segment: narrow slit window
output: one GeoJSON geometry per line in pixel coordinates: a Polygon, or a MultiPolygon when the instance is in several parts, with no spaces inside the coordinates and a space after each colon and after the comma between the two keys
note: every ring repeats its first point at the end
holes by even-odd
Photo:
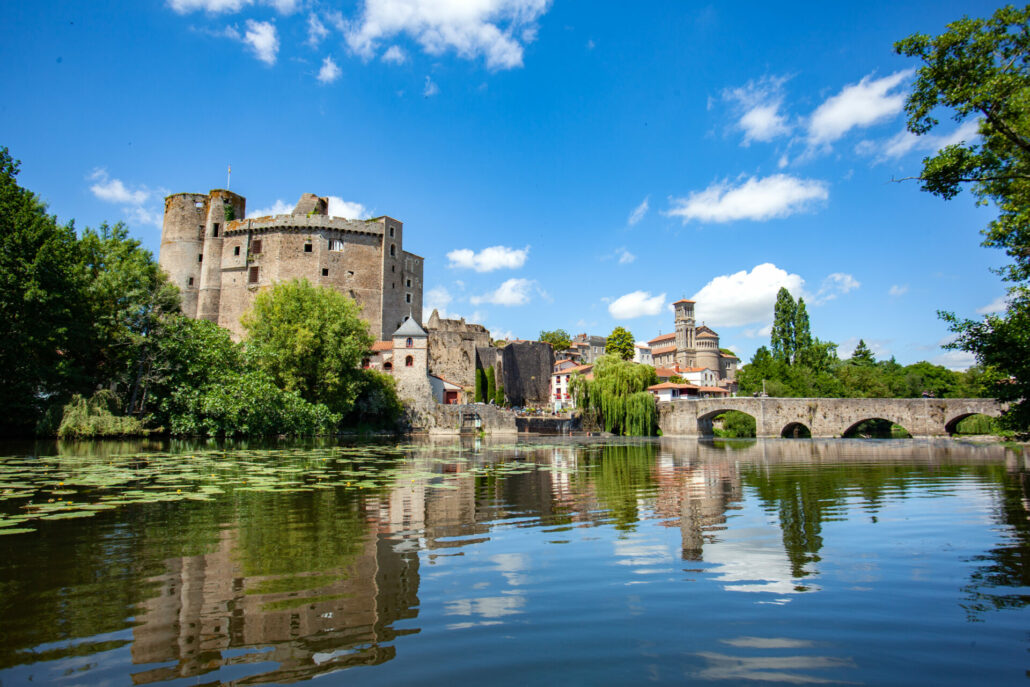
{"type": "Polygon", "coordinates": [[[395,257],[396,253],[396,246],[395,244],[391,244],[390,251],[390,255],[391,257],[395,257]]]}
{"type": "Polygon", "coordinates": [[[235,246],[234,249],[234,254],[235,256],[239,256],[241,251],[241,247],[239,246],[235,246]]]}
{"type": "Polygon", "coordinates": [[[219,235],[220,227],[219,223],[213,223],[213,231],[212,236],[214,237],[218,237],[219,235]]]}
{"type": "Polygon", "coordinates": [[[410,293],[409,293],[407,294],[406,295],[406,303],[410,304],[412,301],[412,297],[410,293]]]}
{"type": "Polygon", "coordinates": [[[198,254],[198,263],[202,262],[203,258],[203,256],[202,254],[198,254]]]}
{"type": "Polygon", "coordinates": [[[411,286],[411,281],[412,280],[408,279],[406,281],[406,287],[410,288],[411,286]]]}
{"type": "Polygon", "coordinates": [[[191,288],[194,284],[194,278],[189,276],[187,286],[191,288]]]}

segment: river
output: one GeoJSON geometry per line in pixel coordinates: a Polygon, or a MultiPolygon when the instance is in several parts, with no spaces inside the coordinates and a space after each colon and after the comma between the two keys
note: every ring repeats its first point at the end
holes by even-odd
{"type": "Polygon", "coordinates": [[[1030,530],[1026,459],[1019,449],[927,440],[611,440],[539,437],[535,439],[343,444],[326,441],[273,444],[144,442],[0,446],[0,684],[111,685],[281,684],[318,679],[320,685],[488,684],[492,685],[757,684],[1024,684],[1030,667],[1030,530]]]}

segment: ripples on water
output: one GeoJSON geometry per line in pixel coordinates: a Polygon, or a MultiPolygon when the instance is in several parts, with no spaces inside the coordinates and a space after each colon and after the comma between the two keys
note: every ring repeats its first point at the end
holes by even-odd
{"type": "Polygon", "coordinates": [[[321,682],[374,685],[487,681],[492,684],[604,684],[710,682],[918,684],[1011,684],[1026,681],[1030,551],[1025,460],[1007,448],[915,441],[789,441],[702,443],[688,441],[487,443],[476,440],[435,444],[278,447],[100,444],[21,452],[0,461],[0,684],[234,684],[289,683],[327,675],[321,682]]]}

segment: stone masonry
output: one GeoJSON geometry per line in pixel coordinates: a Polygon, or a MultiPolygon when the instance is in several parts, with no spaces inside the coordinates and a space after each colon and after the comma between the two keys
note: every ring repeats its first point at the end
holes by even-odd
{"type": "Polygon", "coordinates": [[[490,334],[484,326],[479,324],[466,323],[463,318],[459,320],[440,318],[437,310],[434,309],[426,326],[429,350],[429,372],[435,375],[466,388],[475,387],[476,347],[489,348],[491,343],[490,334]]]}

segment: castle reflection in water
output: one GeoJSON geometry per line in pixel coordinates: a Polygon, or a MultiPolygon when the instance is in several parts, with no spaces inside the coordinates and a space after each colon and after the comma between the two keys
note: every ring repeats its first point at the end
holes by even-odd
{"type": "MultiPolygon", "coordinates": [[[[165,572],[148,582],[154,586],[136,614],[131,647],[135,685],[218,672],[235,663],[268,663],[268,671],[248,675],[247,682],[293,682],[350,666],[380,664],[393,658],[400,635],[418,633],[420,567],[483,542],[499,526],[574,528],[610,525],[631,534],[641,520],[680,530],[681,561],[703,562],[728,591],[771,591],[781,597],[818,588],[805,582],[821,546],[820,517],[827,500],[825,491],[807,498],[794,482],[779,492],[775,476],[794,465],[833,464],[836,476],[853,461],[889,467],[895,463],[937,465],[970,460],[970,449],[954,443],[865,442],[858,451],[847,441],[792,441],[713,444],[688,440],[556,445],[542,442],[496,445],[475,440],[418,447],[391,486],[337,503],[331,493],[306,496],[324,514],[309,520],[297,495],[261,500],[261,519],[243,509],[218,525],[217,543],[207,553],[167,559],[165,572]],[[769,549],[734,549],[732,538],[722,537],[728,518],[750,487],[778,517],[778,530],[769,549]],[[524,462],[528,468],[490,475],[482,466],[524,462]]],[[[999,447],[977,450],[975,459],[1005,464],[1009,471],[1023,471],[1023,460],[999,447]]],[[[622,556],[646,558],[628,536],[622,556]]]]}

